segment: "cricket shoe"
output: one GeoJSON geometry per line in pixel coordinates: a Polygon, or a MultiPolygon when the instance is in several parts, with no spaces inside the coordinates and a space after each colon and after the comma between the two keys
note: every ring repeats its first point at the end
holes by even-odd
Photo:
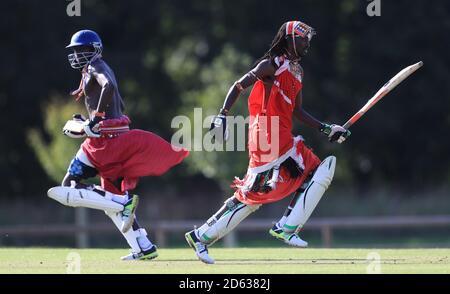
{"type": "Polygon", "coordinates": [[[281,227],[276,223],[269,232],[269,234],[278,239],[291,246],[297,247],[304,248],[308,247],[308,243],[300,238],[296,233],[287,233],[283,231],[281,227]]]}
{"type": "Polygon", "coordinates": [[[125,233],[131,228],[134,221],[135,214],[139,201],[139,196],[137,195],[133,195],[127,202],[124,206],[124,208],[122,212],[122,218],[121,233],[125,233]]]}
{"type": "Polygon", "coordinates": [[[194,249],[195,252],[197,257],[203,262],[207,264],[213,264],[215,263],[214,259],[209,256],[208,252],[207,245],[201,242],[198,238],[196,234],[196,229],[185,234],[185,238],[190,247],[194,249]]]}
{"type": "Polygon", "coordinates": [[[133,252],[126,256],[121,257],[121,260],[125,261],[136,260],[151,260],[157,257],[158,257],[157,248],[154,244],[150,249],[143,251],[142,251],[139,253],[133,253],[133,252]]]}

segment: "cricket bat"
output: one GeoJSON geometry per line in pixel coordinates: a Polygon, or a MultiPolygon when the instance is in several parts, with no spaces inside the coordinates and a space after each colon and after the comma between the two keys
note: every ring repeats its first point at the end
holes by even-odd
{"type": "Polygon", "coordinates": [[[402,82],[424,65],[422,61],[407,67],[401,71],[386,83],[364,106],[343,125],[344,129],[348,129],[356,122],[369,110],[378,102],[396,87],[402,82]]]}

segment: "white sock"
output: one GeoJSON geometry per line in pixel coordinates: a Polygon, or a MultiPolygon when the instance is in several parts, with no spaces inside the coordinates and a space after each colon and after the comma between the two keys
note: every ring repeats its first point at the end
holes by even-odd
{"type": "MultiPolygon", "coordinates": [[[[141,236],[146,234],[144,234],[144,230],[141,235],[138,229],[138,232],[131,229],[125,233],[120,232],[124,237],[134,253],[138,253],[141,252],[141,247],[138,242],[138,237],[143,237],[141,236]]],[[[112,213],[106,212],[106,213],[111,219],[116,227],[120,230],[122,222],[121,213],[112,213]]]]}
{"type": "Polygon", "coordinates": [[[288,217],[284,216],[277,222],[278,227],[282,228],[286,222],[287,218],[288,217]]]}
{"type": "Polygon", "coordinates": [[[136,238],[138,239],[137,240],[139,245],[143,251],[149,250],[153,245],[149,239],[148,240],[147,236],[140,236],[136,238]]]}

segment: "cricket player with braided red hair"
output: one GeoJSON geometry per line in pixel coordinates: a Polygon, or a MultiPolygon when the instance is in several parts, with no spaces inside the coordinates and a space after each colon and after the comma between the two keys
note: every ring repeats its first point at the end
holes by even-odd
{"type": "Polygon", "coordinates": [[[65,125],[64,132],[67,136],[76,138],[87,137],[69,167],[61,187],[54,187],[47,192],[49,196],[65,205],[75,207],[86,207],[105,211],[124,236],[132,250],[131,254],[121,258],[125,260],[146,259],[154,259],[157,255],[156,246],[151,243],[147,236],[145,229],[141,228],[137,222],[135,214],[139,199],[137,195],[129,195],[128,192],[136,187],[139,178],[145,176],[158,176],[164,174],[172,167],[180,163],[190,153],[185,149],[177,148],[151,132],[134,129],[130,129],[130,120],[124,113],[124,101],[119,93],[118,84],[114,73],[102,58],[103,44],[98,34],[90,30],[82,30],[73,35],[70,44],[66,47],[73,51],[69,56],[69,62],[72,67],[81,71],[82,76],[79,88],[72,93],[78,101],[83,98],[90,118],[86,119],[78,113],[65,125]],[[101,187],[83,184],[82,181],[97,175],[101,176],[101,187]]]}
{"type": "Polygon", "coordinates": [[[293,117],[327,136],[331,142],[343,143],[351,133],[339,125],[330,125],[319,121],[303,109],[302,104],[303,97],[302,92],[304,73],[299,61],[307,54],[312,38],[316,33],[313,28],[300,21],[289,21],[281,26],[269,50],[260,60],[255,67],[236,82],[229,90],[222,109],[211,125],[211,131],[218,140],[226,140],[227,133],[226,118],[233,105],[243,90],[253,85],[253,89],[248,100],[248,107],[250,115],[249,134],[249,165],[246,176],[242,180],[238,179],[234,182],[235,194],[226,201],[222,208],[200,227],[185,234],[186,240],[201,261],[210,264],[215,260],[209,256],[208,247],[234,229],[238,224],[262,205],[278,201],[292,194],[294,197],[282,218],[269,231],[271,235],[291,246],[306,247],[308,243],[300,238],[299,233],[332,181],[337,158],[331,156],[322,161],[306,146],[302,137],[292,135],[293,117]]]}

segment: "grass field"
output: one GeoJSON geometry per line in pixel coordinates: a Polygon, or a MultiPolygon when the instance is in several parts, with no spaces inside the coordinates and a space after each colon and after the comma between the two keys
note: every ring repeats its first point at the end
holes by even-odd
{"type": "Polygon", "coordinates": [[[205,265],[196,259],[193,251],[189,249],[160,249],[158,258],[152,261],[135,261],[123,262],[118,257],[128,254],[127,250],[109,249],[63,249],[41,248],[1,248],[0,253],[0,273],[19,273],[36,274],[47,273],[64,274],[74,269],[73,256],[80,256],[80,273],[129,273],[152,274],[299,274],[309,273],[320,274],[334,273],[338,274],[345,273],[363,274],[374,272],[379,272],[388,274],[415,273],[423,274],[429,273],[450,274],[450,249],[320,249],[266,248],[213,249],[209,252],[217,260],[215,265],[205,265]],[[381,257],[378,262],[367,256],[381,257]]]}

